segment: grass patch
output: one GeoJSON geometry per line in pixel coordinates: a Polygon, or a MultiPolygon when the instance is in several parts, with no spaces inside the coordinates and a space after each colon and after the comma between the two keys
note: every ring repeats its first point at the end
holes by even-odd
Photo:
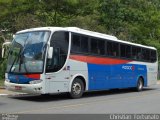
{"type": "Polygon", "coordinates": [[[0,87],[4,86],[4,80],[0,80],[0,87]]]}

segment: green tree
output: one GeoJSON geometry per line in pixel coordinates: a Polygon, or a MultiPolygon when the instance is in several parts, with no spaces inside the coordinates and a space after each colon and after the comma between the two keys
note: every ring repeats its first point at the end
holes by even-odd
{"type": "Polygon", "coordinates": [[[24,29],[35,27],[50,26],[73,26],[104,33],[114,35],[120,39],[124,40],[152,46],[157,47],[159,55],[160,53],[160,0],[0,0],[0,31],[4,31],[0,33],[0,41],[1,39],[0,46],[1,46],[3,41],[2,37],[6,39],[11,39],[13,34],[17,31],[24,29]]]}

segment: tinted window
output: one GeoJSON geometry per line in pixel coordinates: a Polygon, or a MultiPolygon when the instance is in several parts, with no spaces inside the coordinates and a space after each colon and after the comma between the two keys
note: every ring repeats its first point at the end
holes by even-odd
{"type": "Polygon", "coordinates": [[[56,32],[54,33],[53,33],[50,44],[51,47],[53,47],[53,54],[51,59],[47,59],[46,71],[49,72],[55,72],[61,69],[65,63],[65,62],[67,58],[68,49],[69,41],[69,33],[67,32],[56,32]]]}
{"type": "Polygon", "coordinates": [[[105,55],[113,57],[119,57],[126,59],[132,59],[140,61],[148,61],[155,62],[157,58],[156,57],[156,52],[155,50],[151,50],[144,48],[136,46],[132,46],[128,44],[125,44],[112,41],[105,41],[105,40],[93,37],[91,37],[84,35],[80,34],[72,33],[71,51],[71,52],[75,53],[86,54],[86,53],[88,54],[101,55],[105,55]]]}
{"type": "Polygon", "coordinates": [[[148,49],[142,49],[142,55],[143,53],[142,57],[144,58],[141,58],[145,61],[150,61],[150,50],[148,49]]]}
{"type": "Polygon", "coordinates": [[[88,37],[85,36],[81,36],[81,52],[88,53],[88,37]]]}
{"type": "Polygon", "coordinates": [[[119,56],[126,58],[131,58],[131,46],[122,44],[120,45],[120,49],[121,55],[119,56]]]}
{"type": "Polygon", "coordinates": [[[91,53],[94,54],[98,54],[98,43],[97,39],[93,38],[91,40],[91,53]]]}
{"type": "Polygon", "coordinates": [[[138,60],[142,60],[143,59],[143,55],[140,47],[134,47],[133,45],[132,50],[132,58],[138,60]]]}
{"type": "Polygon", "coordinates": [[[107,42],[107,55],[112,56],[116,56],[114,57],[119,56],[119,44],[115,42],[107,42]]]}
{"type": "Polygon", "coordinates": [[[156,62],[157,58],[156,51],[155,50],[151,50],[151,54],[150,58],[151,62],[156,62]]]}
{"type": "Polygon", "coordinates": [[[104,55],[105,53],[105,41],[101,39],[92,38],[91,41],[91,53],[100,55],[104,55]]]}
{"type": "Polygon", "coordinates": [[[71,47],[72,51],[76,52],[80,52],[80,36],[78,35],[74,35],[73,33],[72,38],[72,49],[71,47]]]}
{"type": "Polygon", "coordinates": [[[105,54],[105,41],[103,40],[98,40],[98,54],[103,55],[105,54]]]}

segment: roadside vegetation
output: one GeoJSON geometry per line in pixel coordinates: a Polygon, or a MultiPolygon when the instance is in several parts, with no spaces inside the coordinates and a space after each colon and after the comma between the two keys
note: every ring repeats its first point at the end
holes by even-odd
{"type": "MultiPolygon", "coordinates": [[[[71,26],[79,27],[81,28],[113,35],[123,40],[142,44],[157,47],[159,55],[160,53],[160,1],[158,0],[0,0],[0,47],[4,41],[12,39],[12,35],[17,31],[24,29],[36,27],[51,26],[64,26],[62,27],[71,26]]],[[[0,60],[0,85],[4,77],[6,65],[6,59],[0,60]]]]}

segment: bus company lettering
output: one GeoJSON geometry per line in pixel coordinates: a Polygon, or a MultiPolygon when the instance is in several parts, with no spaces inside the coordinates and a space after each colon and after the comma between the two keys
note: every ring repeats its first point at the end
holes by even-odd
{"type": "Polygon", "coordinates": [[[128,70],[132,70],[132,71],[136,68],[133,66],[122,66],[122,69],[128,70]]]}

